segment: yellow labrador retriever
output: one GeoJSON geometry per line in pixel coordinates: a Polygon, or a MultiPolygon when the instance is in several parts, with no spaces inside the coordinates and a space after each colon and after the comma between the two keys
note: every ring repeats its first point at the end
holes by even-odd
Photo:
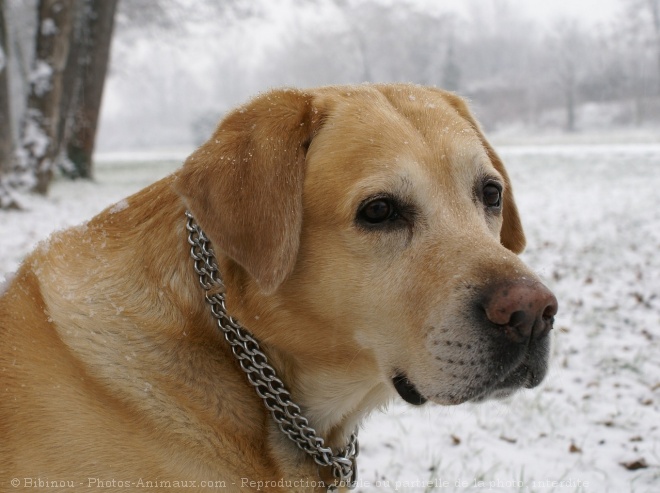
{"type": "Polygon", "coordinates": [[[268,92],[228,115],[207,142],[189,157],[181,170],[96,216],[84,225],[55,234],[28,257],[0,299],[0,492],[39,486],[53,490],[154,491],[324,491],[354,485],[357,430],[365,416],[398,396],[415,406],[430,401],[446,406],[508,395],[516,389],[536,386],[545,375],[551,326],[558,306],[554,296],[516,256],[526,243],[506,171],[461,99],[449,92],[410,85],[363,85],[268,92]]]}

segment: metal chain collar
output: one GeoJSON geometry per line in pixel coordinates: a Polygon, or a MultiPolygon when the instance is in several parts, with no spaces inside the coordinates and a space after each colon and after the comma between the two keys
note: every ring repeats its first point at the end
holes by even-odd
{"type": "Polygon", "coordinates": [[[225,303],[224,286],[213,251],[209,245],[209,240],[195,221],[191,213],[186,210],[188,238],[188,242],[191,246],[190,254],[194,261],[194,268],[199,277],[200,284],[206,292],[205,298],[218,325],[248,379],[280,428],[299,448],[309,454],[319,466],[330,467],[336,483],[328,487],[328,492],[337,491],[337,485],[353,489],[357,483],[357,471],[356,458],[359,453],[357,430],[353,432],[346,447],[334,455],[331,448],[325,447],[323,438],[318,437],[314,429],[310,427],[307,419],[301,415],[301,408],[290,399],[290,394],[261,350],[258,341],[232,317],[227,312],[225,303]],[[208,294],[213,287],[219,288],[215,294],[208,294]]]}

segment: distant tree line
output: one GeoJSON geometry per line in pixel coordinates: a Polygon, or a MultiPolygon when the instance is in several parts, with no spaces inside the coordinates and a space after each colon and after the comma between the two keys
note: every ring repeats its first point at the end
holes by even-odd
{"type": "Polygon", "coordinates": [[[436,85],[470,98],[483,125],[492,130],[516,124],[531,128],[561,127],[569,133],[581,128],[581,111],[588,103],[612,108],[609,120],[633,126],[660,120],[660,0],[621,0],[621,14],[608,25],[593,26],[576,19],[562,19],[548,25],[521,15],[518,0],[464,0],[468,14],[433,9],[434,2],[417,0],[198,0],[0,0],[0,208],[15,205],[9,190],[18,189],[46,193],[54,171],[70,177],[91,177],[97,124],[111,44],[119,62],[113,66],[114,77],[129,88],[133,113],[142,115],[152,110],[160,125],[155,130],[168,138],[180,135],[182,120],[204,140],[223,111],[260,90],[278,85],[309,86],[321,84],[402,81],[436,85]],[[273,12],[280,7],[287,10],[287,26],[271,41],[255,51],[261,29],[281,21],[273,12]],[[171,47],[167,61],[142,56],[146,45],[171,47]],[[17,10],[34,20],[32,27],[17,22],[17,10]]]}
{"type": "MultiPolygon", "coordinates": [[[[443,11],[444,2],[413,0],[254,0],[246,3],[252,8],[243,18],[209,15],[215,21],[187,22],[193,14],[183,11],[172,29],[164,22],[159,43],[167,32],[176,32],[170,65],[140,58],[142,69],[152,63],[153,83],[167,88],[164,93],[198,115],[162,104],[162,99],[140,98],[143,113],[169,108],[168,114],[159,113],[159,120],[171,130],[168,139],[177,137],[178,122],[188,121],[197,142],[204,141],[223,112],[256,92],[275,86],[313,86],[321,84],[402,81],[434,85],[457,92],[470,99],[482,124],[489,130],[543,131],[550,128],[572,133],[589,127],[660,125],[660,30],[658,14],[660,0],[620,0],[619,14],[603,25],[591,23],[586,19],[561,18],[550,21],[526,16],[520,6],[524,3],[531,12],[534,3],[521,0],[462,0],[463,12],[443,11]],[[260,29],[284,23],[275,36],[259,45],[260,29]],[[210,67],[202,75],[190,76],[196,69],[189,61],[193,51],[196,65],[210,67]],[[203,25],[203,41],[191,42],[203,25]],[[277,5],[287,12],[274,12],[268,5],[277,5]],[[186,51],[185,43],[205,49],[186,51]]],[[[167,12],[181,0],[171,0],[167,12]]],[[[130,51],[122,61],[130,65],[130,51]]]]}
{"type": "Polygon", "coordinates": [[[550,113],[568,133],[577,130],[577,107],[586,103],[623,103],[628,112],[617,117],[639,125],[652,118],[660,119],[660,0],[621,0],[621,14],[608,25],[591,26],[578,19],[560,19],[549,25],[523,17],[516,1],[498,0],[465,2],[470,5],[469,15],[423,10],[416,1],[386,2],[375,0],[329,0],[342,12],[344,23],[337,25],[300,24],[281,46],[275,46],[270,58],[268,81],[278,79],[286,83],[306,79],[314,83],[338,78],[337,74],[351,74],[340,79],[374,81],[408,81],[434,85],[458,92],[472,100],[483,123],[491,129],[521,119],[526,125],[543,126],[550,113]],[[323,46],[332,46],[332,51],[322,50],[323,46]]]}

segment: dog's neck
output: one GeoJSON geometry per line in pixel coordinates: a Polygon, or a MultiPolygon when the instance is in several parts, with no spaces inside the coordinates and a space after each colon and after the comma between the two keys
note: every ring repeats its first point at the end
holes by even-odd
{"type": "MultiPolygon", "coordinates": [[[[364,367],[369,366],[363,360],[370,356],[355,345],[353,340],[337,342],[334,348],[302,348],[296,352],[296,332],[314,329],[305,326],[305,319],[297,314],[293,315],[282,299],[276,294],[267,296],[262,294],[254,282],[239,274],[225,276],[227,291],[227,312],[239,319],[244,327],[259,341],[271,364],[291,393],[293,399],[302,409],[305,416],[318,433],[339,445],[345,440],[370,412],[385,405],[393,396],[391,389],[384,383],[375,385],[373,376],[365,374],[364,367]],[[344,366],[337,363],[344,360],[344,366]]],[[[219,263],[224,272],[236,272],[240,270],[233,266],[231,260],[225,259],[219,263]]],[[[333,327],[325,327],[330,332],[333,327]]]]}
{"type": "MultiPolygon", "coordinates": [[[[265,305],[284,306],[281,300],[275,302],[254,286],[255,282],[239,274],[241,270],[226,257],[215,258],[205,237],[195,222],[193,216],[188,215],[189,242],[193,245],[191,256],[202,285],[207,292],[206,298],[220,330],[224,333],[227,343],[233,347],[232,353],[241,360],[241,367],[264,401],[264,406],[270,409],[277,408],[272,417],[279,423],[282,430],[298,426],[298,421],[293,421],[283,428],[281,419],[287,415],[302,414],[312,427],[298,432],[303,437],[309,433],[326,436],[320,446],[341,449],[353,459],[357,444],[355,431],[366,414],[382,403],[386,391],[378,385],[374,387],[372,379],[360,379],[347,373],[348,368],[338,371],[335,360],[324,372],[322,360],[305,361],[308,351],[298,352],[290,349],[290,344],[279,345],[277,340],[268,341],[268,320],[261,321],[259,316],[249,317],[253,313],[259,313],[260,308],[249,309],[250,305],[260,307],[265,305]],[[225,298],[230,292],[234,293],[236,313],[241,313],[241,318],[251,320],[251,328],[244,326],[234,319],[225,306],[225,298]],[[266,337],[266,343],[262,348],[258,340],[260,333],[266,337]],[[222,270],[228,273],[226,282],[222,280],[222,270]],[[220,271],[210,267],[217,263],[220,271]],[[263,353],[267,353],[268,362],[264,361],[263,353]],[[302,404],[291,404],[291,398],[302,404]],[[244,336],[244,331],[252,333],[244,336]]],[[[282,446],[281,438],[275,429],[274,440],[282,446]]],[[[277,329],[277,334],[287,334],[287,326],[277,329]]],[[[294,443],[300,440],[289,436],[294,443]]]]}
{"type": "MultiPolygon", "coordinates": [[[[218,254],[218,265],[226,287],[227,313],[238,320],[259,342],[270,363],[291,394],[292,400],[298,404],[311,426],[326,443],[334,448],[344,447],[350,436],[370,412],[386,405],[393,396],[393,392],[386,382],[378,383],[371,373],[375,365],[368,361],[369,355],[351,340],[336,340],[331,347],[298,347],[304,338],[296,337],[296,332],[307,330],[320,330],[316,320],[303,316],[287,305],[286,297],[278,294],[264,295],[253,280],[230,259],[218,254]]],[[[325,326],[320,329],[330,332],[334,328],[325,326]]]]}
{"type": "Polygon", "coordinates": [[[319,370],[313,366],[306,366],[306,362],[289,362],[291,355],[270,347],[268,353],[274,367],[278,369],[281,378],[291,390],[292,396],[301,407],[304,414],[317,432],[334,446],[343,446],[352,432],[361,425],[366,416],[372,411],[385,405],[392,396],[386,384],[373,385],[360,379],[347,368],[333,373],[323,369],[319,370]]]}

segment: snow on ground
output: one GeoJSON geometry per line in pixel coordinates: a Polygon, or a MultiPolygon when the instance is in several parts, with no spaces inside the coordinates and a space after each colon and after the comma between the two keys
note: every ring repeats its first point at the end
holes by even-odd
{"type": "MultiPolygon", "coordinates": [[[[648,493],[660,491],[660,168],[660,144],[644,145],[584,145],[499,147],[500,152],[508,166],[528,236],[528,248],[523,258],[541,274],[561,302],[556,324],[551,372],[541,387],[519,393],[505,401],[455,407],[423,406],[420,410],[397,402],[386,413],[374,415],[361,431],[360,492],[423,491],[648,493]]],[[[52,231],[83,221],[109,205],[122,208],[122,198],[178,167],[179,158],[140,161],[124,156],[100,162],[95,183],[56,182],[48,199],[29,197],[26,212],[0,212],[0,282],[16,269],[23,255],[52,231]]]]}
{"type": "Polygon", "coordinates": [[[35,196],[21,196],[20,201],[26,210],[22,211],[0,211],[0,284],[4,273],[15,271],[24,255],[35,247],[37,242],[47,237],[51,232],[80,223],[92,217],[108,206],[117,203],[120,208],[122,199],[171,172],[182,164],[183,159],[173,158],[167,159],[157,154],[158,160],[152,159],[153,155],[139,155],[139,161],[128,159],[127,154],[114,154],[99,162],[96,168],[96,178],[94,182],[80,181],[73,182],[65,180],[55,182],[47,198],[35,196]]]}

